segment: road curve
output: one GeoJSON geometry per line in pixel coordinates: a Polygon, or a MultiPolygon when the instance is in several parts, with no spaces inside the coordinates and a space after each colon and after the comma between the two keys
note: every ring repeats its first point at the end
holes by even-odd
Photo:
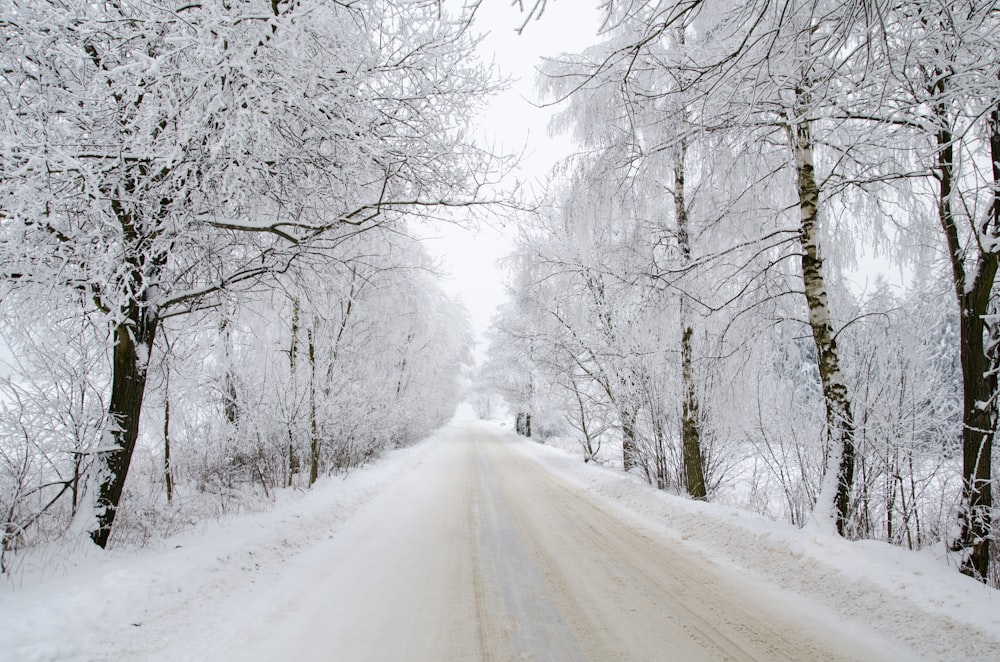
{"type": "Polygon", "coordinates": [[[206,595],[180,638],[168,615],[158,628],[145,630],[144,643],[156,641],[156,650],[130,649],[145,659],[442,661],[447,660],[597,660],[875,660],[883,656],[772,593],[681,548],[667,536],[621,516],[610,505],[568,483],[533,458],[528,443],[483,422],[455,422],[424,455],[421,464],[334,529],[328,538],[255,586],[243,612],[238,591],[216,604],[206,595]]]}

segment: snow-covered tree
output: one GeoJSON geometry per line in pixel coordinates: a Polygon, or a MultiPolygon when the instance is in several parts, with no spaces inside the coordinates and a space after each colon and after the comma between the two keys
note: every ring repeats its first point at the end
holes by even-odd
{"type": "MultiPolygon", "coordinates": [[[[696,439],[705,472],[712,463],[750,475],[751,489],[722,486],[725,499],[739,492],[765,512],[780,512],[797,523],[831,523],[843,536],[878,536],[917,545],[949,536],[939,503],[960,500],[961,531],[956,540],[965,573],[987,579],[991,538],[995,377],[997,145],[996,13],[992,3],[749,1],[607,2],[600,44],[544,65],[543,91],[566,103],[555,128],[570,128],[583,149],[551,184],[554,215],[534,222],[516,253],[534,270],[526,283],[539,308],[560,321],[557,329],[535,313],[522,332],[568,350],[558,355],[564,369],[539,372],[548,380],[599,388],[605,404],[633,402],[635,439],[654,464],[656,482],[666,485],[669,464],[692,495],[696,439]],[[880,297],[860,292],[850,280],[860,254],[881,257],[917,277],[904,294],[878,283],[880,297]],[[957,310],[930,309],[915,284],[937,289],[942,264],[955,286],[957,310]],[[964,393],[963,468],[954,467],[957,389],[964,393]],[[934,343],[911,332],[916,319],[927,325],[934,343]],[[960,495],[948,478],[949,470],[962,474],[960,495]],[[951,353],[939,347],[946,337],[956,344],[951,353]],[[675,455],[661,466],[661,447],[675,455]]],[[[583,397],[564,406],[585,421],[583,397]]],[[[619,414],[615,426],[631,430],[630,416],[619,414]]]]}
{"type": "Polygon", "coordinates": [[[93,541],[106,545],[137,440],[151,352],[162,320],[212,304],[220,291],[250,288],[271,280],[372,228],[434,206],[474,202],[478,186],[491,170],[483,155],[466,141],[463,129],[472,107],[489,87],[489,74],[476,64],[466,32],[442,19],[437,7],[419,1],[346,3],[261,1],[240,3],[98,2],[75,5],[58,2],[13,2],[4,9],[0,88],[6,101],[0,117],[0,239],[4,291],[57,289],[77,295],[82,316],[103,321],[109,331],[111,378],[103,440],[92,447],[102,463],[93,494],[93,541]]]}

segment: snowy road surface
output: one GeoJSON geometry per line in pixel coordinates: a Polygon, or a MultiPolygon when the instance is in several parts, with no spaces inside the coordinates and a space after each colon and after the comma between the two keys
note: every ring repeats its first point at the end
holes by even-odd
{"type": "Polygon", "coordinates": [[[481,423],[461,423],[426,455],[421,465],[376,497],[328,539],[255,588],[251,599],[238,590],[217,603],[211,594],[143,626],[128,646],[107,658],[274,660],[757,660],[878,659],[879,654],[841,632],[727,576],[722,580],[708,563],[673,548],[668,540],[612,515],[597,499],[565,483],[526,454],[523,445],[481,423]]]}
{"type": "Polygon", "coordinates": [[[821,660],[1000,659],[1000,602],[995,594],[934,560],[877,543],[851,543],[826,534],[811,533],[724,506],[693,502],[661,493],[622,473],[581,463],[577,457],[521,439],[491,423],[458,420],[428,442],[395,453],[372,468],[320,484],[302,499],[201,532],[172,538],[162,548],[84,557],[62,576],[0,596],[0,660],[358,660],[821,660]]]}

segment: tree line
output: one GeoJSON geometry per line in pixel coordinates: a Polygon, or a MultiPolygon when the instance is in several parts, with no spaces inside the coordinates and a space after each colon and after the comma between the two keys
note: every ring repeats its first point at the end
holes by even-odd
{"type": "Polygon", "coordinates": [[[204,2],[12,0],[0,12],[0,321],[4,348],[0,393],[0,509],[4,552],[80,530],[104,548],[121,517],[142,520],[141,504],[175,502],[181,494],[233,494],[313,482],[323,473],[357,466],[387,447],[408,443],[447,419],[457,402],[470,339],[463,311],[439,289],[431,261],[409,232],[415,222],[484,204],[502,161],[476,146],[467,135],[468,120],[495,85],[493,70],[477,61],[466,21],[451,21],[436,4],[416,1],[208,0],[204,2]]]}
{"type": "Polygon", "coordinates": [[[799,524],[811,521],[853,538],[877,538],[917,548],[945,540],[965,574],[996,583],[992,448],[996,431],[997,361],[996,287],[1000,197],[1000,14],[992,1],[669,0],[606,4],[601,43],[545,64],[539,82],[551,100],[565,104],[554,128],[572,131],[582,149],[550,175],[547,210],[522,224],[522,237],[510,261],[512,301],[499,313],[483,380],[534,421],[536,431],[573,429],[589,459],[613,439],[623,468],[641,472],[651,483],[699,498],[731,499],[799,524]],[[878,278],[858,287],[856,260],[874,256],[903,274],[904,288],[878,278]]]}

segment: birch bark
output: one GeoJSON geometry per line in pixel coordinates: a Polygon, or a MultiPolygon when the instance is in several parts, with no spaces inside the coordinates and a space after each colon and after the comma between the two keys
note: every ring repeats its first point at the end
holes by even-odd
{"type": "MultiPolygon", "coordinates": [[[[687,490],[689,495],[697,499],[705,499],[707,495],[701,448],[701,428],[699,416],[699,404],[694,373],[692,339],[694,333],[688,296],[683,290],[680,294],[679,315],[681,338],[682,413],[682,450],[687,490]]],[[[674,196],[678,243],[682,259],[681,268],[686,268],[690,263],[691,255],[689,223],[685,197],[685,163],[688,143],[682,137],[674,170],[675,179],[674,196]]]]}
{"type": "Polygon", "coordinates": [[[800,226],[801,267],[809,321],[814,341],[826,412],[828,451],[824,481],[815,508],[815,515],[822,520],[834,516],[838,533],[845,536],[849,520],[850,496],[854,475],[854,424],[848,390],[840,366],[839,356],[828,303],[828,298],[823,269],[818,212],[820,191],[815,176],[814,149],[810,121],[797,119],[789,128],[790,141],[795,160],[800,226]],[[834,513],[827,511],[832,505],[834,513]]]}

